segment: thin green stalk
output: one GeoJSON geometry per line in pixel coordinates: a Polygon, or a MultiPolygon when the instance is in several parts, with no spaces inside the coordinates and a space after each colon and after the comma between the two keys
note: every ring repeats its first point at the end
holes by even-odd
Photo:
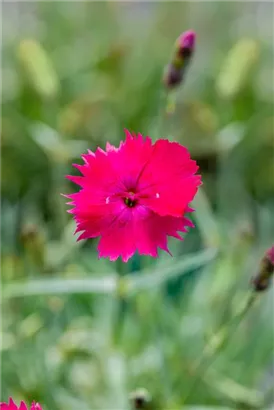
{"type": "MultiPolygon", "coordinates": [[[[162,391],[162,399],[167,407],[170,399],[170,395],[172,391],[172,387],[170,383],[169,373],[170,369],[168,363],[168,359],[166,353],[166,347],[164,338],[167,333],[163,315],[159,312],[157,308],[157,304],[155,304],[154,315],[155,320],[153,328],[154,326],[155,341],[157,345],[161,355],[161,368],[159,374],[159,380],[161,381],[162,391]]],[[[163,301],[165,296],[162,288],[160,291],[163,301]]]]}
{"type": "Polygon", "coordinates": [[[120,277],[119,275],[116,293],[114,296],[115,303],[114,303],[113,330],[113,338],[114,344],[119,344],[123,331],[124,327],[125,319],[129,306],[128,296],[127,298],[128,291],[127,280],[120,272],[120,277]]]}
{"type": "Polygon", "coordinates": [[[170,96],[170,92],[164,89],[162,89],[160,95],[160,99],[159,106],[157,112],[158,121],[157,126],[157,131],[156,129],[157,134],[157,138],[161,138],[166,137],[166,135],[168,128],[168,112],[167,112],[169,101],[170,96]]]}
{"type": "Polygon", "coordinates": [[[194,368],[195,377],[186,395],[183,400],[184,405],[188,397],[192,394],[195,389],[197,384],[201,378],[201,375],[205,373],[210,365],[217,359],[217,355],[230,341],[232,336],[237,328],[256,301],[258,296],[256,292],[251,292],[249,295],[245,304],[238,314],[233,317],[217,334],[213,335],[209,342],[205,347],[202,353],[200,358],[195,365],[194,368]]]}

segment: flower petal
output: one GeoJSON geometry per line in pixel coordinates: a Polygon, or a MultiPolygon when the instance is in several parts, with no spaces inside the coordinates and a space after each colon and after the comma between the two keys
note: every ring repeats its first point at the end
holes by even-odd
{"type": "Polygon", "coordinates": [[[186,148],[177,143],[166,140],[158,140],[154,145],[154,149],[151,158],[144,168],[139,180],[139,189],[143,204],[147,206],[155,212],[162,216],[169,215],[178,217],[183,216],[184,211],[189,203],[194,197],[201,182],[201,177],[195,174],[198,169],[196,162],[190,159],[190,155],[186,148]]]}
{"type": "Polygon", "coordinates": [[[116,173],[122,178],[125,184],[126,189],[134,190],[136,188],[138,177],[144,167],[149,160],[151,156],[153,148],[152,147],[152,142],[151,138],[147,137],[143,137],[140,133],[136,136],[131,134],[128,130],[125,130],[126,136],[126,140],[120,144],[119,149],[114,153],[112,153],[115,164],[116,173]]]}
{"type": "MultiPolygon", "coordinates": [[[[3,402],[1,402],[0,405],[0,410],[9,410],[10,408],[8,404],[3,402]]],[[[17,410],[17,409],[18,408],[14,409],[17,410]]]]}
{"type": "Polygon", "coordinates": [[[80,166],[76,163],[76,167],[81,172],[83,176],[67,176],[71,181],[79,185],[84,189],[89,192],[89,196],[95,198],[104,202],[107,196],[115,192],[119,188],[124,190],[124,186],[115,170],[114,161],[113,163],[111,153],[107,153],[100,149],[97,149],[95,154],[91,153],[84,155],[85,165],[80,166]]]}
{"type": "Polygon", "coordinates": [[[83,231],[83,233],[79,236],[78,240],[97,237],[101,235],[105,230],[109,229],[123,211],[125,207],[122,201],[118,200],[104,203],[96,202],[95,198],[90,198],[85,191],[80,191],[78,194],[78,198],[74,199],[75,208],[71,210],[71,213],[74,214],[74,219],[76,220],[77,228],[75,233],[83,231]]]}
{"type": "Polygon", "coordinates": [[[167,241],[168,235],[176,238],[182,240],[182,238],[178,232],[187,232],[186,226],[189,225],[189,221],[185,218],[178,218],[170,216],[160,216],[154,212],[150,212],[147,218],[142,221],[142,223],[135,224],[135,232],[137,249],[140,254],[148,255],[156,257],[158,256],[158,252],[157,247],[169,253],[167,241]]]}
{"type": "MultiPolygon", "coordinates": [[[[9,398],[9,410],[18,410],[18,407],[15,403],[12,398],[9,398]]],[[[24,409],[24,410],[28,410],[26,409],[28,408],[24,409]]]]}
{"type": "Polygon", "coordinates": [[[112,261],[115,261],[120,256],[125,263],[128,259],[132,257],[136,249],[134,233],[134,219],[132,216],[132,211],[125,208],[123,212],[116,218],[108,228],[103,232],[98,245],[98,252],[99,258],[103,257],[108,258],[112,261]]]}
{"type": "Polygon", "coordinates": [[[28,410],[26,405],[22,400],[19,407],[16,405],[12,398],[9,398],[9,402],[7,403],[0,402],[0,410],[28,410]]]}
{"type": "Polygon", "coordinates": [[[101,237],[98,247],[99,257],[108,257],[113,261],[121,256],[122,260],[126,263],[130,259],[137,250],[140,255],[149,255],[153,257],[157,257],[159,248],[169,253],[167,242],[167,237],[172,236],[179,239],[183,239],[177,232],[187,232],[186,226],[192,226],[192,223],[187,219],[182,217],[178,218],[170,216],[166,216],[162,217],[144,207],[140,206],[135,209],[123,212],[117,220],[113,224],[101,237]]]}
{"type": "Polygon", "coordinates": [[[42,408],[40,404],[33,401],[31,405],[31,406],[30,410],[42,410],[42,408]]]}

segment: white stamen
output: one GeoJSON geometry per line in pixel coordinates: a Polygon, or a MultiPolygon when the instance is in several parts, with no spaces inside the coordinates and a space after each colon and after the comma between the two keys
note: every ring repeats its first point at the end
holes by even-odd
{"type": "Polygon", "coordinates": [[[107,197],[106,200],[106,204],[108,204],[110,200],[110,197],[107,197]]]}
{"type": "Polygon", "coordinates": [[[159,198],[160,197],[159,193],[156,193],[156,198],[159,198]]]}

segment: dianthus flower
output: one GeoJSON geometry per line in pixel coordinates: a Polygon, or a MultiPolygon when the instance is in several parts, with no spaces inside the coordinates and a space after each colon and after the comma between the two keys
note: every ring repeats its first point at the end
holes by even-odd
{"type": "Polygon", "coordinates": [[[160,139],[153,144],[150,136],[143,137],[140,133],[136,136],[125,129],[126,138],[117,149],[107,142],[106,151],[98,148],[94,153],[90,151],[82,157],[84,161],[83,165],[73,164],[83,175],[66,177],[81,187],[80,191],[66,196],[72,201],[67,204],[73,205],[73,209],[67,211],[73,214],[77,225],[75,233],[82,232],[77,240],[100,237],[98,248],[99,257],[107,257],[114,262],[120,256],[125,263],[137,251],[142,255],[158,256],[158,247],[168,252],[167,236],[183,239],[178,232],[186,232],[188,227],[193,226],[192,222],[185,217],[185,213],[193,211],[188,205],[194,197],[201,182],[200,176],[194,174],[198,169],[196,162],[191,159],[188,150],[176,142],[171,142],[165,139],[160,139]]]}
{"type": "MultiPolygon", "coordinates": [[[[21,401],[19,407],[15,404],[12,398],[9,398],[9,402],[7,403],[1,402],[0,405],[0,410],[28,410],[27,405],[24,403],[26,402],[21,401]]],[[[31,410],[42,410],[42,408],[40,404],[35,402],[32,402],[30,409],[31,410]]]]}

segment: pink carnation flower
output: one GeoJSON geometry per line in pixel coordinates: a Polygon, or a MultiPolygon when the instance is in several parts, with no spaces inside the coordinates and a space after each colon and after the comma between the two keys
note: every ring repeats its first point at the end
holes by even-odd
{"type": "MultiPolygon", "coordinates": [[[[21,402],[19,406],[19,407],[15,404],[12,398],[10,398],[8,403],[5,403],[1,402],[0,405],[0,410],[28,410],[27,405],[22,400],[21,402]]],[[[40,404],[38,403],[32,402],[32,404],[30,408],[30,410],[42,410],[42,408],[40,404]]]]}
{"type": "Polygon", "coordinates": [[[201,177],[195,174],[198,169],[196,162],[191,159],[188,150],[178,143],[162,139],[153,144],[150,137],[143,137],[140,133],[136,136],[125,130],[126,138],[117,148],[107,143],[106,152],[99,147],[94,153],[90,151],[82,157],[84,161],[83,165],[73,164],[83,175],[66,177],[81,187],[81,191],[66,196],[72,201],[67,203],[75,207],[67,212],[73,213],[77,226],[76,233],[82,232],[77,240],[100,237],[98,248],[99,258],[108,257],[113,261],[120,257],[125,263],[137,251],[142,255],[158,256],[158,247],[168,252],[167,236],[182,239],[179,232],[186,232],[188,227],[193,227],[192,222],[185,217],[185,213],[193,211],[187,206],[193,199],[201,182],[201,177]]]}

